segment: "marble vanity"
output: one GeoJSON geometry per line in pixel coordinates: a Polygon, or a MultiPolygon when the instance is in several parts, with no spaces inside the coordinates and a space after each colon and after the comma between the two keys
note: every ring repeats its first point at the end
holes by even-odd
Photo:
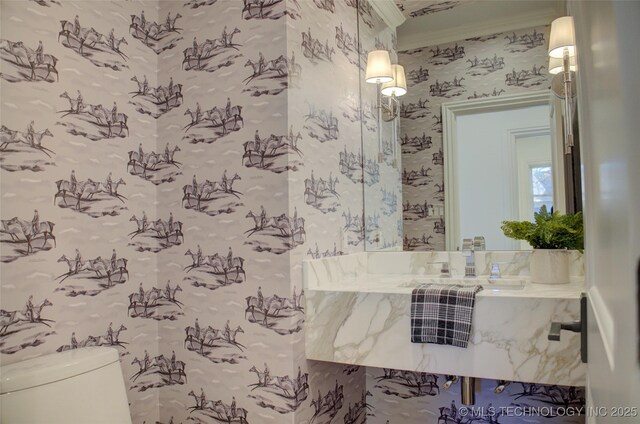
{"type": "Polygon", "coordinates": [[[460,252],[368,252],[306,261],[303,266],[303,278],[306,297],[306,354],[308,359],[365,366],[515,381],[580,386],[585,384],[585,368],[580,359],[580,334],[563,331],[560,342],[549,342],[547,337],[552,321],[571,321],[579,319],[580,295],[584,290],[584,266],[581,254],[571,251],[571,282],[563,285],[532,284],[528,277],[529,251],[485,251],[475,253],[476,279],[463,279],[465,259],[460,252]],[[470,342],[467,349],[431,344],[414,344],[410,342],[410,302],[412,288],[425,282],[479,284],[484,288],[477,296],[470,342]],[[493,263],[499,263],[501,275],[500,279],[488,279],[493,263]],[[448,263],[451,277],[441,277],[442,262],[448,263]]]}

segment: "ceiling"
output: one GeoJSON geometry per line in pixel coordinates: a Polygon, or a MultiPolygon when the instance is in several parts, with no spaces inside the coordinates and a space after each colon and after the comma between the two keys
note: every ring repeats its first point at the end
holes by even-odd
{"type": "Polygon", "coordinates": [[[566,5],[565,0],[402,0],[394,0],[407,19],[404,23],[397,28],[398,42],[398,50],[405,50],[439,44],[507,31],[548,24],[557,17],[565,15],[566,5]]]}

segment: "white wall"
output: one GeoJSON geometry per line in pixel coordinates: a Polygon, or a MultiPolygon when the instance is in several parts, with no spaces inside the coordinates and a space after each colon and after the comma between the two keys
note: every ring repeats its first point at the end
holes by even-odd
{"type": "Polygon", "coordinates": [[[505,237],[500,229],[502,220],[519,219],[518,202],[518,186],[516,164],[516,149],[512,133],[531,128],[548,127],[550,123],[549,106],[536,106],[500,111],[471,114],[459,116],[457,120],[457,139],[455,147],[455,167],[457,186],[452,192],[458,197],[461,237],[485,236],[488,250],[519,249],[518,243],[505,237]]]}

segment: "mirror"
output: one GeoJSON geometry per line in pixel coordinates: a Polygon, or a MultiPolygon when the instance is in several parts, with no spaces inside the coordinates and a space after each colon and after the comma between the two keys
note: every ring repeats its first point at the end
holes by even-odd
{"type": "Polygon", "coordinates": [[[553,185],[554,174],[559,172],[558,158],[562,153],[552,148],[550,96],[548,90],[528,93],[502,96],[489,99],[475,99],[442,104],[445,183],[445,187],[450,187],[449,194],[445,199],[445,222],[449,224],[446,234],[446,245],[449,250],[459,250],[462,236],[478,234],[484,236],[488,247],[492,250],[511,250],[528,249],[528,245],[505,237],[500,228],[502,220],[533,220],[534,214],[544,204],[548,209],[561,207],[559,199],[563,197],[563,186],[553,185]]]}
{"type": "MultiPolygon", "coordinates": [[[[381,19],[376,11],[367,0],[358,0],[358,26],[361,105],[361,120],[362,148],[361,152],[343,152],[349,164],[361,160],[364,196],[364,218],[362,223],[365,237],[365,249],[369,251],[392,250],[402,250],[403,227],[401,203],[402,197],[402,187],[400,175],[402,160],[400,148],[396,141],[399,135],[399,118],[389,119],[378,105],[387,105],[388,98],[378,95],[380,89],[378,85],[365,82],[368,52],[375,50],[388,50],[392,64],[397,62],[396,32],[381,19]]],[[[349,45],[345,45],[338,39],[338,47],[348,49],[349,45]]]]}
{"type": "MultiPolygon", "coordinates": [[[[398,203],[403,209],[403,250],[456,250],[464,237],[485,236],[489,250],[512,250],[529,248],[502,236],[500,221],[514,219],[531,219],[534,209],[546,204],[561,212],[573,212],[580,208],[579,146],[574,147],[573,155],[565,155],[562,146],[562,102],[549,91],[553,75],[548,74],[548,43],[550,24],[555,18],[566,14],[564,1],[472,1],[466,2],[406,0],[395,0],[407,20],[397,28],[397,62],[404,67],[407,79],[407,94],[400,98],[400,116],[397,123],[397,140],[401,153],[401,172],[402,190],[398,203]]],[[[365,187],[365,216],[375,214],[375,202],[370,200],[373,193],[365,187]]],[[[372,100],[361,90],[363,104],[372,100]]],[[[372,142],[363,138],[363,151],[372,142]]],[[[377,250],[378,246],[367,243],[367,250],[377,250]]]]}

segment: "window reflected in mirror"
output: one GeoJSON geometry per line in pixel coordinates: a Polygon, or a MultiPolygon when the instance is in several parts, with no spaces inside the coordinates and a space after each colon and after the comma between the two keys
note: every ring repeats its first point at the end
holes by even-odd
{"type": "Polygon", "coordinates": [[[551,164],[546,165],[534,166],[530,168],[531,183],[533,208],[531,210],[531,217],[535,212],[539,212],[542,206],[546,206],[546,210],[552,210],[553,206],[553,190],[552,171],[551,164]]]}

